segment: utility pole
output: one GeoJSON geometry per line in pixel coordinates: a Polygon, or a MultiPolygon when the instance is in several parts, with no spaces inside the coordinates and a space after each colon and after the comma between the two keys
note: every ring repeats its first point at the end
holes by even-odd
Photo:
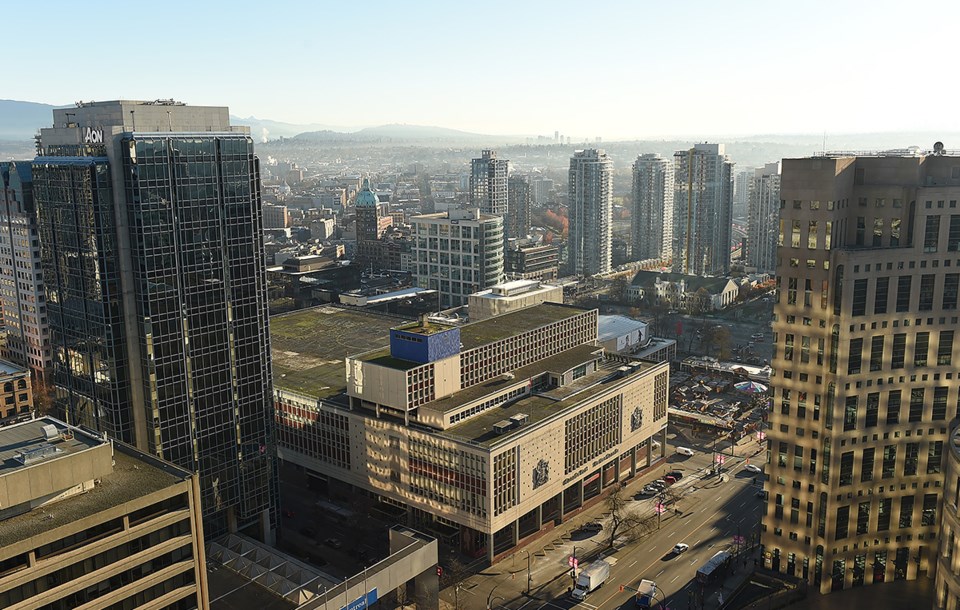
{"type": "Polygon", "coordinates": [[[529,551],[525,550],[527,557],[527,580],[526,595],[530,595],[532,579],[531,572],[531,559],[529,551]]]}

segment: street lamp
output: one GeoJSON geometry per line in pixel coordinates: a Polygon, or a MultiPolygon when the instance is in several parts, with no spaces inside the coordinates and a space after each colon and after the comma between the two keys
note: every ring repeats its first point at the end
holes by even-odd
{"type": "Polygon", "coordinates": [[[530,595],[532,579],[531,574],[531,557],[529,551],[525,550],[527,557],[527,582],[526,593],[528,596],[530,595]]]}

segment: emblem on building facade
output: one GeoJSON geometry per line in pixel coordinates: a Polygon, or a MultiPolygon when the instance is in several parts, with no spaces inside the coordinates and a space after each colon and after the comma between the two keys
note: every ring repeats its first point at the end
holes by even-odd
{"type": "Polygon", "coordinates": [[[533,490],[547,483],[549,479],[549,464],[546,460],[541,459],[533,470],[533,490]]]}
{"type": "Polygon", "coordinates": [[[643,416],[641,407],[637,406],[633,411],[631,415],[631,432],[635,432],[642,426],[643,420],[643,416]]]}

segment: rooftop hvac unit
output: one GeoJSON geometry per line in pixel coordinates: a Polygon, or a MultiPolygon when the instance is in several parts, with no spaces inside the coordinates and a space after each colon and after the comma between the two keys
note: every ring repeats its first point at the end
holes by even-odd
{"type": "Polygon", "coordinates": [[[47,441],[51,441],[59,437],[59,432],[57,428],[54,424],[47,424],[42,426],[42,430],[44,434],[44,439],[47,441]]]}
{"type": "Polygon", "coordinates": [[[493,425],[493,430],[496,435],[501,435],[508,431],[514,427],[514,422],[509,420],[501,420],[493,425]]]}
{"type": "Polygon", "coordinates": [[[509,420],[514,423],[518,426],[522,426],[526,424],[528,420],[528,415],[524,413],[519,413],[510,417],[509,420]]]}
{"type": "Polygon", "coordinates": [[[52,456],[56,454],[59,450],[54,446],[47,443],[42,443],[34,448],[18,452],[14,455],[14,459],[24,466],[32,464],[52,456]]]}

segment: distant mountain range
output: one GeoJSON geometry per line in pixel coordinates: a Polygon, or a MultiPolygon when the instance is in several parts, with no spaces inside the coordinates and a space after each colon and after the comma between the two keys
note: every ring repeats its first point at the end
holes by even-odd
{"type": "Polygon", "coordinates": [[[9,140],[16,141],[31,140],[41,126],[49,126],[52,122],[52,110],[62,106],[57,106],[39,103],[0,99],[0,140],[9,140]]]}

